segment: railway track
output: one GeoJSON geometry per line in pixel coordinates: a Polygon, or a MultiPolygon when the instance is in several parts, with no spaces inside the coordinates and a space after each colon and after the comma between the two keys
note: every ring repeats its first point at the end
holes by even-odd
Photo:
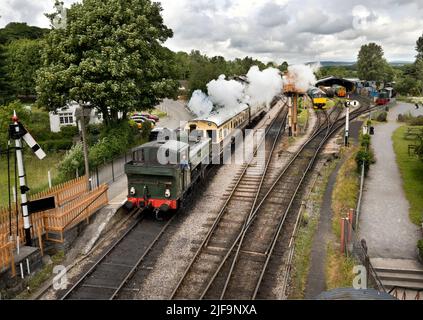
{"type": "Polygon", "coordinates": [[[232,185],[226,200],[209,230],[205,238],[199,247],[195,255],[173,293],[171,298],[183,298],[194,299],[198,298],[201,293],[202,284],[207,284],[208,272],[209,269],[217,268],[222,257],[236,238],[247,222],[249,214],[254,207],[257,201],[257,197],[264,187],[267,175],[274,170],[279,168],[278,164],[272,161],[277,144],[281,135],[285,130],[286,122],[288,111],[285,103],[283,108],[268,128],[265,138],[256,147],[256,152],[263,145],[265,145],[265,153],[255,154],[256,157],[247,162],[241,169],[232,185]]]}
{"type": "MultiPolygon", "coordinates": [[[[75,300],[79,299],[90,300],[99,299],[103,300],[124,299],[133,298],[139,290],[139,277],[143,278],[145,275],[144,269],[149,269],[148,265],[150,260],[154,261],[156,248],[161,238],[166,231],[175,219],[176,215],[171,216],[167,221],[158,221],[141,215],[141,218],[135,219],[132,223],[105,251],[89,268],[78,280],[71,284],[71,288],[64,293],[61,297],[62,300],[68,299],[75,300]]],[[[266,132],[269,134],[275,134],[271,128],[266,132]]],[[[288,111],[283,110],[285,119],[288,111]]]]}
{"type": "MultiPolygon", "coordinates": [[[[172,299],[255,299],[274,298],[271,293],[277,271],[283,263],[293,231],[297,225],[298,217],[298,210],[301,198],[301,190],[308,173],[313,167],[320,151],[330,137],[343,126],[345,118],[340,118],[342,112],[338,105],[330,115],[325,112],[319,113],[317,129],[276,178],[271,180],[271,186],[267,187],[261,183],[250,212],[241,229],[237,228],[237,233],[229,238],[218,233],[216,224],[212,227],[171,296],[172,299]],[[215,243],[225,243],[224,247],[210,246],[212,237],[216,238],[215,243]]],[[[368,105],[362,105],[359,109],[352,112],[350,116],[354,119],[369,110],[368,105]]],[[[263,178],[269,173],[267,165],[263,178]]]]}
{"type": "Polygon", "coordinates": [[[125,296],[128,290],[133,294],[139,289],[130,287],[130,281],[134,275],[138,272],[142,265],[147,263],[154,248],[157,244],[160,238],[168,228],[177,215],[174,215],[166,221],[158,221],[150,217],[142,216],[134,221],[116,241],[112,243],[102,255],[72,286],[61,298],[63,300],[69,299],[74,300],[82,299],[87,300],[92,300],[96,299],[107,300],[118,299],[125,296]]]}
{"type": "Polygon", "coordinates": [[[266,258],[272,254],[271,250],[279,225],[283,224],[288,212],[291,208],[295,198],[299,195],[298,191],[309,169],[310,161],[315,155],[313,151],[319,147],[319,137],[325,137],[328,131],[324,124],[329,122],[329,115],[325,112],[319,112],[317,129],[312,136],[292,158],[283,171],[272,181],[273,185],[265,193],[260,202],[249,215],[248,223],[239,235],[239,239],[228,252],[220,266],[203,292],[200,298],[209,299],[254,299],[260,280],[267,266],[266,258]]]}

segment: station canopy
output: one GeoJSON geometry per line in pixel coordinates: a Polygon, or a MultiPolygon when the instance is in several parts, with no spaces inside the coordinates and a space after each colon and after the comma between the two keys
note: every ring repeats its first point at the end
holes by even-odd
{"type": "Polygon", "coordinates": [[[343,78],[339,78],[331,76],[323,79],[318,80],[316,83],[316,87],[322,86],[329,87],[333,86],[334,85],[339,85],[344,86],[347,90],[349,92],[353,91],[355,87],[355,83],[354,82],[343,78]]]}

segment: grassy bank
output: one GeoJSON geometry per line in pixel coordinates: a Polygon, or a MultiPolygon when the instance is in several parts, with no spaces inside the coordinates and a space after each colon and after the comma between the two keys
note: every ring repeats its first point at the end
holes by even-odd
{"type": "Polygon", "coordinates": [[[355,157],[359,149],[358,147],[352,147],[343,154],[344,161],[338,173],[332,196],[332,208],[333,212],[332,229],[338,242],[328,244],[326,260],[326,286],[328,290],[344,287],[351,287],[354,276],[353,269],[355,263],[353,259],[346,257],[340,253],[340,244],[339,242],[341,230],[340,223],[342,217],[346,217],[350,208],[356,208],[359,191],[359,185],[360,181],[357,169],[357,164],[355,157]]]}
{"type": "Polygon", "coordinates": [[[292,290],[290,296],[291,299],[303,299],[310,267],[311,259],[311,253],[314,234],[317,228],[320,214],[320,208],[330,175],[336,166],[337,161],[332,161],[329,165],[324,167],[319,178],[316,183],[307,201],[312,204],[312,208],[308,205],[309,209],[304,211],[303,214],[302,223],[299,229],[295,242],[295,250],[293,262],[293,269],[291,278],[292,290]]]}
{"type": "Polygon", "coordinates": [[[355,156],[359,148],[357,147],[353,147],[346,151],[344,156],[346,160],[340,169],[337,177],[332,198],[333,222],[332,224],[334,232],[338,239],[340,238],[340,218],[348,216],[349,209],[356,208],[360,185],[360,181],[355,156]]]}
{"type": "Polygon", "coordinates": [[[393,141],[396,158],[401,174],[403,183],[403,188],[406,194],[406,196],[410,204],[410,209],[409,213],[411,221],[420,226],[423,221],[423,162],[414,156],[409,156],[408,151],[408,145],[413,143],[413,141],[404,139],[404,134],[408,126],[403,126],[396,130],[393,135],[393,141]]]}
{"type": "MultiPolygon", "coordinates": [[[[29,187],[33,193],[40,191],[48,187],[48,172],[50,169],[53,180],[57,175],[57,170],[56,166],[63,156],[61,153],[57,153],[49,154],[44,160],[40,160],[27,151],[25,155],[25,168],[27,176],[27,182],[29,187]]],[[[0,207],[4,207],[8,205],[7,172],[7,162],[6,157],[0,157],[0,207]]],[[[14,156],[11,157],[11,181],[13,187],[14,185],[14,156]]]]}

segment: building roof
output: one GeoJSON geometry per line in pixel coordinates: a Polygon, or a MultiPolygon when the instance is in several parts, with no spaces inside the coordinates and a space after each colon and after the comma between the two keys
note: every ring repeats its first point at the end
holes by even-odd
{"type": "Polygon", "coordinates": [[[246,104],[240,104],[236,107],[232,108],[227,107],[218,109],[208,116],[204,118],[197,118],[191,121],[201,121],[210,122],[214,123],[219,127],[228,121],[236,115],[248,109],[250,107],[246,104]]]}
{"type": "Polygon", "coordinates": [[[344,86],[347,90],[347,91],[351,91],[354,89],[355,85],[355,83],[354,82],[344,78],[339,78],[332,76],[326,78],[318,80],[316,83],[316,86],[325,86],[340,85],[344,86]]]}

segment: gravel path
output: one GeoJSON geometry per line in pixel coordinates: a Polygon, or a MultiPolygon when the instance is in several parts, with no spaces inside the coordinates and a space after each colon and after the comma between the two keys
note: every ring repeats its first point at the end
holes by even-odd
{"type": "Polygon", "coordinates": [[[420,235],[419,228],[410,222],[409,215],[409,204],[402,187],[402,181],[391,139],[394,132],[401,124],[396,122],[398,114],[410,112],[415,115],[423,115],[423,109],[415,110],[413,105],[405,103],[400,103],[389,112],[388,123],[375,125],[375,134],[371,141],[375,154],[377,163],[372,166],[367,179],[363,201],[362,213],[360,217],[360,236],[367,241],[370,257],[377,258],[416,259],[416,244],[420,235]]]}

